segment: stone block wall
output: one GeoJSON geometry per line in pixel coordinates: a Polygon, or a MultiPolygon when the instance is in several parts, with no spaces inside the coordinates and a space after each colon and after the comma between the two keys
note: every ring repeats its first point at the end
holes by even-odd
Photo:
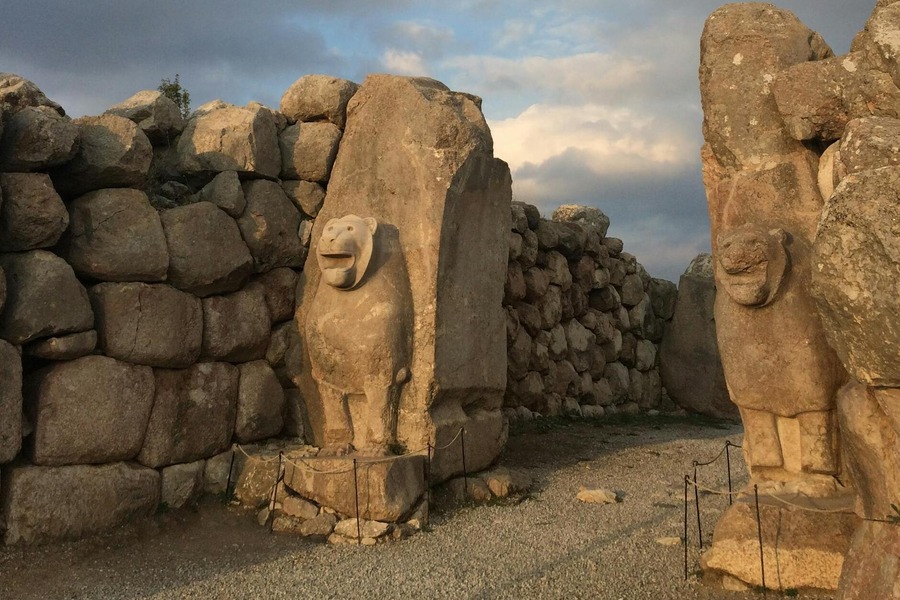
{"type": "Polygon", "coordinates": [[[308,252],[312,222],[322,205],[342,133],[346,105],[357,85],[325,76],[304,76],[285,93],[280,112],[255,103],[240,107],[217,101],[201,106],[185,121],[174,103],[155,91],[142,92],[100,115],[71,120],[32,83],[12,74],[0,74],[0,481],[0,530],[6,543],[81,536],[155,510],[162,503],[177,507],[203,491],[222,490],[221,460],[206,462],[238,442],[246,443],[277,436],[303,436],[300,400],[285,357],[298,333],[293,322],[298,275],[308,252]]]}
{"type": "Polygon", "coordinates": [[[507,314],[508,380],[504,406],[509,419],[528,418],[533,414],[596,417],[610,414],[668,407],[660,381],[658,353],[666,322],[672,319],[677,291],[674,283],[651,277],[633,255],[623,251],[623,241],[606,236],[610,220],[597,208],[564,205],[554,212],[552,220],[542,218],[536,207],[514,201],[509,246],[509,259],[504,304],[507,314]]]}

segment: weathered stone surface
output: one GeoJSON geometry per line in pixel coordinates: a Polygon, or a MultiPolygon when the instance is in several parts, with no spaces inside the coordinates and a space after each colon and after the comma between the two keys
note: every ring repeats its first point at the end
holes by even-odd
{"type": "Polygon", "coordinates": [[[56,192],[48,175],[41,173],[2,173],[0,177],[0,191],[2,191],[2,203],[0,203],[0,251],[20,251],[54,246],[69,224],[69,215],[60,197],[56,192]]]}
{"type": "Polygon", "coordinates": [[[210,202],[226,212],[230,217],[239,218],[246,208],[246,202],[238,174],[234,171],[226,171],[218,174],[206,185],[201,189],[197,196],[198,201],[210,202]]]}
{"type": "Polygon", "coordinates": [[[158,90],[142,90],[122,102],[112,106],[103,113],[124,117],[136,123],[152,143],[170,143],[184,129],[185,123],[177,104],[158,90]]]}
{"type": "Polygon", "coordinates": [[[9,73],[0,73],[0,111],[0,122],[4,121],[29,106],[46,106],[55,110],[59,115],[64,116],[65,112],[59,104],[50,100],[46,96],[34,83],[15,74],[9,73]]]}
{"type": "Polygon", "coordinates": [[[900,305],[897,301],[897,283],[900,271],[900,165],[856,173],[844,179],[824,208],[815,242],[812,285],[829,340],[844,363],[856,379],[877,386],[900,387],[900,305]]]}
{"type": "Polygon", "coordinates": [[[26,107],[11,117],[4,126],[0,126],[0,172],[23,172],[43,170],[62,165],[74,157],[78,149],[79,129],[70,119],[60,115],[58,111],[49,107],[26,107]]]}
{"type": "Polygon", "coordinates": [[[243,188],[247,206],[241,217],[237,219],[237,225],[253,259],[256,272],[264,272],[279,267],[302,267],[305,256],[305,252],[297,233],[302,219],[300,213],[277,183],[264,180],[256,180],[243,183],[243,188]]]}
{"type": "MultiPolygon", "coordinates": [[[[363,393],[363,378],[354,376],[369,368],[386,382],[396,382],[403,366],[411,376],[398,391],[400,411],[395,436],[409,448],[425,447],[429,438],[439,445],[448,441],[465,425],[474,463],[489,465],[505,442],[506,432],[500,408],[506,385],[505,315],[501,304],[508,253],[507,235],[511,228],[509,207],[511,194],[508,167],[493,158],[489,130],[477,105],[469,96],[454,93],[435,80],[378,75],[369,77],[349,104],[347,125],[328,188],[328,199],[317,217],[312,239],[321,241],[331,219],[354,215],[373,218],[389,243],[389,256],[401,256],[407,265],[408,285],[400,279],[400,295],[418,300],[412,320],[398,319],[404,329],[392,330],[384,316],[364,330],[356,325],[369,309],[347,316],[345,329],[364,333],[385,331],[413,349],[406,365],[381,352],[388,344],[376,335],[362,345],[350,336],[327,341],[353,351],[341,359],[371,366],[352,366],[354,377],[324,382],[347,393],[363,393]],[[373,364],[373,349],[384,366],[373,364]]],[[[312,252],[304,269],[303,297],[297,315],[304,349],[309,347],[307,318],[319,290],[336,290],[323,282],[317,254],[312,252]]],[[[321,305],[342,318],[353,306],[371,306],[392,298],[384,282],[372,287],[373,298],[368,298],[366,289],[376,278],[363,281],[359,289],[333,292],[348,297],[339,304],[326,302],[321,305]]],[[[323,416],[327,403],[310,376],[296,381],[309,409],[312,439],[322,441],[329,426],[323,416]]],[[[461,465],[450,452],[445,462],[436,461],[433,475],[440,480],[459,472],[461,465]]],[[[383,390],[398,384],[384,383],[383,390]]]]}
{"type": "Polygon", "coordinates": [[[680,279],[678,297],[673,318],[660,345],[660,370],[662,381],[670,396],[679,406],[699,413],[721,418],[735,419],[739,418],[737,406],[730,400],[716,340],[716,334],[714,310],[716,291],[710,255],[702,254],[695,258],[680,279]]]}
{"type": "Polygon", "coordinates": [[[273,323],[279,323],[291,319],[294,313],[295,305],[295,297],[298,275],[294,270],[287,268],[277,268],[257,277],[255,281],[263,287],[268,308],[273,323]]]}
{"type": "Polygon", "coordinates": [[[51,466],[90,463],[104,463],[133,459],[141,448],[153,402],[154,388],[153,373],[149,367],[133,365],[102,356],[86,356],[73,361],[57,363],[27,376],[25,382],[25,405],[34,429],[33,463],[51,466]]]}
{"type": "Polygon", "coordinates": [[[533,483],[532,479],[526,472],[515,469],[509,469],[505,467],[498,467],[487,472],[481,473],[480,476],[495,497],[502,498],[515,494],[527,492],[533,483]]]}
{"type": "Polygon", "coordinates": [[[180,508],[195,502],[203,492],[203,478],[205,461],[201,460],[189,463],[173,465],[160,469],[161,487],[160,503],[171,509],[180,508]]]}
{"type": "Polygon", "coordinates": [[[268,344],[271,326],[271,321],[263,287],[257,284],[252,284],[239,291],[228,295],[203,298],[203,318],[204,322],[202,354],[205,358],[235,362],[243,362],[264,358],[268,344]]]}
{"type": "Polygon", "coordinates": [[[51,173],[56,189],[65,197],[72,197],[103,188],[128,187],[139,187],[146,179],[152,159],[152,146],[144,133],[130,120],[114,115],[103,115],[94,117],[83,117],[73,121],[78,127],[81,139],[78,151],[74,158],[51,173]]]}
{"type": "Polygon", "coordinates": [[[35,339],[88,330],[93,327],[93,315],[86,291],[76,278],[72,269],[64,260],[49,252],[40,250],[21,253],[0,254],[0,266],[5,271],[8,288],[5,306],[0,316],[0,337],[15,344],[23,344],[35,339]]]}
{"type": "Polygon", "coordinates": [[[284,179],[298,179],[315,182],[327,182],[338,150],[342,133],[336,125],[324,122],[300,123],[287,127],[279,136],[282,163],[280,176],[284,179]]]}
{"type": "Polygon", "coordinates": [[[160,500],[160,477],[157,471],[127,463],[54,467],[23,465],[11,467],[4,473],[4,498],[2,519],[5,524],[4,542],[8,544],[44,542],[63,539],[75,539],[114,527],[132,519],[152,514],[160,500]]]}
{"type": "Polygon", "coordinates": [[[141,463],[154,468],[170,464],[195,461],[221,452],[228,447],[233,433],[238,391],[238,368],[225,363],[200,363],[184,370],[155,370],[155,397],[143,444],[136,459],[141,463]]]}
{"type": "MultiPolygon", "coordinates": [[[[674,283],[669,281],[657,278],[653,278],[649,285],[649,294],[654,315],[664,320],[671,320],[674,316],[678,294],[678,289],[674,283]]],[[[706,259],[709,260],[708,254],[706,259]]]]}
{"type": "Polygon", "coordinates": [[[616,493],[611,490],[599,488],[582,488],[576,495],[576,499],[582,502],[590,504],[614,504],[619,501],[616,493]]]}
{"type": "Polygon", "coordinates": [[[19,353],[15,347],[0,339],[0,464],[8,462],[15,458],[21,448],[22,436],[22,362],[19,353]]]}
{"type": "Polygon", "coordinates": [[[239,365],[239,387],[235,428],[234,435],[239,442],[246,443],[278,435],[282,430],[284,423],[283,415],[285,402],[283,390],[277,378],[268,363],[262,359],[239,365]]]}
{"type": "Polygon", "coordinates": [[[277,178],[281,169],[281,163],[276,122],[272,112],[260,106],[243,108],[223,103],[212,106],[202,113],[199,109],[191,118],[180,138],[177,147],[179,169],[185,173],[201,173],[235,171],[241,174],[277,178]]]}
{"type": "Polygon", "coordinates": [[[104,281],[164,281],[169,267],[169,254],[159,214],[151,205],[143,192],[132,189],[102,189],[84,195],[73,201],[69,207],[71,226],[64,243],[64,255],[78,275],[104,281]]]}
{"type": "Polygon", "coordinates": [[[99,345],[104,354],[124,361],[157,367],[178,368],[187,367],[196,361],[200,354],[203,335],[203,314],[200,299],[165,284],[121,283],[101,283],[91,288],[89,293],[94,311],[99,345]]]}
{"type": "Polygon", "coordinates": [[[552,219],[555,221],[584,223],[595,227],[598,233],[601,237],[605,237],[610,224],[609,217],[604,214],[599,208],[589,206],[573,205],[561,205],[553,212],[552,219]]]}
{"type": "Polygon", "coordinates": [[[832,53],[820,36],[803,25],[792,12],[761,3],[727,4],[713,12],[707,20],[701,40],[700,86],[704,115],[704,137],[720,163],[726,167],[737,168],[762,162],[765,155],[789,153],[797,149],[799,143],[788,135],[786,126],[776,108],[770,81],[775,74],[795,64],[829,57],[832,53]]]}
{"type": "Polygon", "coordinates": [[[777,105],[791,135],[798,140],[818,139],[828,141],[839,139],[850,121],[855,118],[873,116],[900,117],[900,91],[888,73],[881,72],[867,64],[864,55],[857,51],[844,56],[794,65],[778,74],[775,79],[772,88],[777,105]]]}
{"type": "Polygon", "coordinates": [[[356,92],[359,86],[352,81],[323,75],[306,75],[293,83],[283,95],[281,99],[280,110],[290,119],[294,121],[314,121],[327,120],[341,129],[345,127],[347,107],[349,100],[356,92]]]}
{"type": "Polygon", "coordinates": [[[316,217],[321,209],[325,199],[325,190],[320,184],[309,181],[286,180],[281,183],[283,189],[291,201],[306,215],[312,218],[316,217]]]}
{"type": "Polygon", "coordinates": [[[849,551],[846,556],[836,597],[841,600],[900,600],[900,527],[890,524],[871,522],[863,522],[857,530],[852,539],[849,551]]]}
{"type": "Polygon", "coordinates": [[[341,521],[337,523],[334,529],[334,533],[349,539],[364,538],[376,539],[384,536],[392,530],[392,524],[372,520],[349,518],[341,521]]]}
{"type": "MultiPolygon", "coordinates": [[[[425,493],[424,456],[406,456],[395,460],[378,462],[359,459],[357,467],[360,517],[365,519],[389,522],[398,522],[408,515],[425,493]]],[[[351,458],[316,458],[303,459],[297,468],[286,470],[285,485],[301,496],[313,500],[321,505],[330,507],[342,514],[355,514],[356,500],[354,493],[354,483],[353,462],[351,458]]]]}
{"type": "Polygon", "coordinates": [[[236,223],[224,212],[209,202],[200,202],[164,211],[160,213],[169,253],[168,281],[174,286],[202,297],[239,289],[253,269],[253,259],[236,223]]]}
{"type": "Polygon", "coordinates": [[[26,346],[23,352],[27,355],[48,360],[71,360],[94,353],[97,343],[97,334],[96,330],[91,330],[57,337],[53,337],[36,341],[26,346]]]}
{"type": "MultiPolygon", "coordinates": [[[[774,500],[774,504],[760,503],[763,543],[763,557],[766,567],[766,586],[771,589],[809,589],[836,590],[842,567],[854,531],[861,520],[852,513],[818,513],[786,508],[774,500]]],[[[756,587],[762,584],[760,569],[760,554],[757,523],[752,500],[740,499],[728,508],[716,525],[712,548],[700,557],[704,568],[728,574],[756,587]]]]}
{"type": "Polygon", "coordinates": [[[845,132],[840,141],[835,157],[832,181],[836,185],[848,175],[871,169],[900,164],[897,150],[900,143],[900,119],[877,117],[855,119],[848,124],[845,132]]]}

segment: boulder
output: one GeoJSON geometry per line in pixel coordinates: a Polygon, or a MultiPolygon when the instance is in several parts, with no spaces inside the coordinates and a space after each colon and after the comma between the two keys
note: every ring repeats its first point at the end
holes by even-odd
{"type": "Polygon", "coordinates": [[[265,360],[258,360],[239,365],[239,387],[234,435],[238,442],[245,443],[276,436],[281,432],[284,424],[283,416],[285,401],[283,390],[273,370],[265,360]]]}
{"type": "Polygon", "coordinates": [[[119,188],[98,190],[79,197],[69,205],[70,229],[64,241],[64,256],[78,274],[84,277],[105,281],[143,281],[152,282],[165,280],[169,266],[169,254],[159,214],[150,204],[143,191],[119,188]]]}
{"type": "Polygon", "coordinates": [[[610,224],[609,218],[597,207],[577,205],[560,205],[553,213],[552,220],[562,222],[574,222],[586,224],[593,227],[601,237],[605,237],[610,224]]]}
{"type": "Polygon", "coordinates": [[[656,278],[652,278],[648,287],[648,291],[650,296],[652,309],[655,316],[667,321],[672,319],[674,315],[678,293],[678,289],[674,283],[663,279],[656,278]]]}
{"type": "Polygon", "coordinates": [[[900,157],[897,150],[900,145],[900,119],[880,117],[855,119],[848,124],[837,150],[832,180],[836,184],[846,176],[861,171],[883,167],[900,165],[900,157]]]}
{"type": "Polygon", "coordinates": [[[104,114],[111,114],[126,118],[136,123],[153,144],[170,144],[184,128],[185,124],[178,105],[171,99],[158,90],[142,90],[122,102],[112,106],[106,110],[104,114]]]}
{"type": "Polygon", "coordinates": [[[97,334],[95,330],[82,332],[39,340],[28,344],[23,351],[26,355],[47,360],[73,360],[93,353],[97,345],[97,334]]]}
{"type": "Polygon", "coordinates": [[[0,172],[25,172],[45,170],[65,164],[75,156],[79,146],[79,128],[68,118],[60,115],[58,111],[49,106],[27,107],[12,116],[0,130],[0,172]]]}
{"type": "Polygon", "coordinates": [[[257,272],[264,272],[279,267],[302,267],[305,256],[304,249],[298,235],[298,229],[302,220],[301,214],[277,183],[264,180],[254,180],[243,183],[247,206],[241,217],[237,219],[237,225],[250,252],[257,272]]]}
{"type": "Polygon", "coordinates": [[[209,202],[196,203],[163,211],[160,216],[169,252],[168,282],[177,288],[202,297],[238,290],[253,270],[253,259],[235,221],[224,212],[209,202]]]}
{"type": "Polygon", "coordinates": [[[22,439],[22,361],[19,353],[15,347],[0,339],[0,464],[13,460],[17,455],[21,447],[22,439]]]}
{"type": "Polygon", "coordinates": [[[316,122],[312,123],[298,123],[288,127],[278,136],[281,152],[281,178],[286,179],[295,179],[323,183],[328,181],[341,139],[342,132],[336,125],[325,122],[316,122]]]}
{"type": "Polygon", "coordinates": [[[360,518],[388,522],[398,522],[409,515],[424,495],[426,490],[424,475],[425,457],[409,455],[388,461],[357,459],[356,484],[354,486],[354,461],[350,458],[308,458],[296,461],[286,469],[285,486],[300,495],[345,515],[356,514],[357,499],[354,490],[359,492],[358,503],[360,518]]]}
{"type": "Polygon", "coordinates": [[[226,171],[218,174],[206,185],[200,191],[197,195],[197,200],[201,202],[210,202],[218,207],[234,218],[239,218],[246,208],[246,202],[238,174],[234,171],[226,171]]]}
{"type": "Polygon", "coordinates": [[[176,368],[187,367],[196,361],[200,354],[203,335],[203,313],[200,299],[165,284],[123,283],[101,283],[91,288],[89,292],[95,316],[99,346],[107,356],[134,363],[157,367],[176,368]]]}
{"type": "Polygon", "coordinates": [[[0,251],[21,251],[54,246],[69,224],[69,215],[60,197],[56,192],[49,176],[42,173],[2,173],[0,177],[0,191],[2,191],[2,203],[0,203],[0,251]]]}
{"type": "Polygon", "coordinates": [[[113,464],[65,466],[57,467],[22,465],[11,467],[4,473],[4,498],[2,520],[5,524],[4,542],[8,544],[45,542],[64,539],[75,539],[116,527],[130,520],[151,515],[156,510],[160,496],[160,476],[158,471],[122,462],[113,464]]]}
{"type": "Polygon", "coordinates": [[[91,463],[105,463],[133,459],[141,448],[153,403],[154,389],[153,372],[149,367],[132,365],[104,356],[86,356],[72,361],[56,363],[32,373],[25,378],[24,392],[26,409],[34,428],[33,463],[51,466],[91,463]]]}
{"type": "Polygon", "coordinates": [[[234,427],[238,388],[238,369],[226,363],[198,363],[185,370],[155,370],[155,397],[143,444],[137,459],[140,463],[154,468],[175,463],[191,462],[217,454],[229,447],[234,427]]]}
{"type": "Polygon", "coordinates": [[[6,273],[7,289],[6,302],[0,317],[0,337],[14,344],[23,344],[36,339],[89,330],[93,327],[94,319],[87,293],[76,277],[72,269],[64,260],[49,252],[40,249],[22,253],[0,254],[0,265],[6,273]]]}
{"type": "Polygon", "coordinates": [[[276,268],[257,277],[255,281],[262,286],[272,322],[279,323],[291,319],[295,309],[295,297],[298,275],[294,270],[287,268],[276,268]]]}
{"type": "Polygon", "coordinates": [[[4,122],[17,113],[27,107],[45,106],[51,108],[63,117],[66,113],[58,103],[49,100],[46,96],[34,83],[15,74],[9,73],[0,73],[0,122],[4,122]]]}
{"type": "Polygon", "coordinates": [[[306,215],[314,219],[322,208],[325,198],[325,190],[320,184],[310,181],[290,180],[286,180],[281,183],[283,189],[290,200],[306,215]]]}
{"type": "Polygon", "coordinates": [[[103,115],[94,117],[82,117],[73,122],[78,126],[81,142],[75,158],[51,172],[56,189],[65,197],[75,197],[90,191],[104,188],[127,187],[140,187],[146,179],[152,160],[152,146],[144,133],[131,120],[114,115],[103,115]]]}
{"type": "Polygon", "coordinates": [[[897,282],[900,277],[900,239],[897,228],[900,212],[900,165],[856,173],[845,178],[825,205],[815,241],[812,277],[812,287],[830,344],[856,379],[875,386],[900,387],[900,305],[897,301],[897,282]]]}
{"type": "Polygon", "coordinates": [[[272,111],[261,106],[241,107],[221,103],[210,105],[206,111],[198,109],[190,119],[178,142],[177,149],[179,169],[186,174],[199,174],[235,171],[244,176],[277,178],[281,169],[281,162],[276,121],[272,111]]]}
{"type": "Polygon", "coordinates": [[[206,461],[200,460],[195,462],[173,465],[160,469],[160,479],[161,486],[160,503],[171,509],[177,509],[196,502],[203,491],[203,481],[204,469],[206,461]]]}
{"type": "Polygon", "coordinates": [[[720,418],[735,419],[739,417],[737,406],[730,400],[716,340],[714,309],[716,290],[710,254],[701,254],[693,260],[680,279],[678,296],[672,321],[668,326],[660,347],[660,370],[662,381],[670,396],[678,405],[692,411],[720,418]]]}
{"type": "Polygon", "coordinates": [[[343,129],[345,125],[348,102],[358,89],[358,84],[348,80],[322,75],[307,75],[294,82],[282,96],[280,105],[280,109],[291,121],[318,121],[325,120],[343,129]]]}
{"type": "Polygon", "coordinates": [[[252,284],[239,291],[226,295],[203,298],[203,337],[202,354],[205,359],[243,362],[264,358],[269,340],[271,325],[271,319],[267,305],[264,288],[257,284],[252,284]]]}
{"type": "Polygon", "coordinates": [[[852,538],[850,548],[846,556],[836,597],[842,600],[897,600],[900,596],[900,528],[895,524],[872,522],[863,522],[852,538]]]}
{"type": "Polygon", "coordinates": [[[621,289],[620,296],[622,304],[630,308],[635,306],[640,303],[644,296],[644,289],[643,284],[640,278],[637,274],[630,274],[625,276],[621,289]]]}

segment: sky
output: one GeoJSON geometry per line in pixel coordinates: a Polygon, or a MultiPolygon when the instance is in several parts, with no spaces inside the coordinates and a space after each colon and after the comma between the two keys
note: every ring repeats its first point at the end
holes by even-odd
{"type": "MultiPolygon", "coordinates": [[[[142,89],[155,89],[163,78],[179,77],[195,107],[215,98],[242,105],[252,100],[277,108],[284,91],[301,75],[321,73],[362,82],[368,72],[434,77],[455,90],[481,95],[498,157],[511,164],[514,199],[536,204],[546,217],[560,204],[596,205],[611,218],[610,236],[619,237],[652,275],[676,281],[695,255],[709,250],[709,225],[699,159],[702,115],[698,89],[699,39],[706,16],[723,3],[709,0],[380,0],[0,0],[0,71],[16,73],[31,80],[73,116],[97,114],[142,89]]],[[[821,33],[837,54],[844,54],[874,6],[876,0],[782,0],[776,5],[794,11],[808,26],[821,33]]]]}

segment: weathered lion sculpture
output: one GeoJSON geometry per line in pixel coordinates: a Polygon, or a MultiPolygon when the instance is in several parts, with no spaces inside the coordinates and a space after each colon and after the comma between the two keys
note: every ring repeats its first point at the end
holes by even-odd
{"type": "Polygon", "coordinates": [[[376,219],[347,215],[327,222],[316,247],[316,254],[321,273],[321,279],[305,325],[312,374],[322,399],[325,443],[322,453],[340,455],[355,450],[364,454],[387,455],[396,440],[396,419],[402,387],[408,378],[411,347],[411,296],[408,277],[395,228],[377,225],[376,219]],[[361,398],[365,403],[355,405],[361,398]]]}

